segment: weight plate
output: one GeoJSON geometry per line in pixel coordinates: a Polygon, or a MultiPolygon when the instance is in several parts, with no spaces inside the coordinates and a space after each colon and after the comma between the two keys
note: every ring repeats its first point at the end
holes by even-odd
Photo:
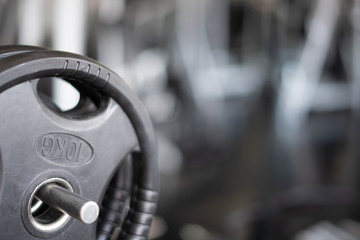
{"type": "MultiPolygon", "coordinates": [[[[111,188],[115,188],[119,190],[123,193],[124,198],[120,200],[115,198],[112,198],[110,192],[108,190],[106,195],[110,195],[106,198],[109,200],[103,200],[101,204],[101,212],[97,226],[97,238],[103,238],[107,236],[111,236],[115,229],[116,233],[117,226],[121,225],[127,212],[128,207],[129,193],[131,189],[132,170],[130,161],[125,161],[122,165],[115,177],[112,180],[113,184],[112,184],[111,188]],[[115,220],[111,221],[110,222],[108,218],[109,214],[115,216],[115,220]],[[117,204],[119,207],[114,211],[111,207],[117,204]],[[101,221],[102,218],[105,221],[101,221]]],[[[45,48],[30,46],[15,46],[12,45],[8,46],[0,46],[0,58],[3,58],[17,54],[37,50],[46,50],[45,48]]],[[[74,114],[83,114],[85,111],[79,111],[83,105],[88,102],[88,98],[83,97],[86,95],[86,90],[89,90],[84,88],[78,89],[83,86],[76,85],[77,89],[80,93],[80,101],[77,107],[72,110],[67,112],[66,115],[74,116],[74,114]]],[[[33,228],[32,224],[28,224],[28,229],[39,236],[43,236],[43,233],[37,233],[36,229],[33,228]]],[[[65,226],[57,231],[53,231],[52,235],[48,234],[48,236],[53,236],[60,232],[64,230],[65,226]]],[[[76,152],[76,147],[74,153],[76,152]]]]}
{"type": "MultiPolygon", "coordinates": [[[[12,191],[13,195],[1,194],[1,202],[11,204],[11,199],[18,198],[20,193],[26,190],[23,185],[27,186],[30,181],[26,176],[36,176],[49,169],[65,171],[79,181],[79,188],[85,196],[98,202],[102,200],[104,192],[98,193],[93,189],[103,189],[110,180],[111,172],[117,169],[120,160],[139,143],[142,154],[142,167],[137,187],[145,197],[144,201],[154,201],[149,197],[156,192],[158,183],[155,148],[153,131],[148,116],[137,99],[123,81],[109,70],[89,59],[73,54],[51,51],[36,51],[9,56],[0,60],[0,88],[3,92],[0,96],[0,102],[12,104],[20,104],[22,111],[1,106],[4,124],[0,127],[2,136],[14,136],[13,140],[21,146],[16,153],[16,160],[13,153],[7,150],[10,141],[1,141],[1,149],[2,193],[12,191]],[[109,105],[103,113],[88,119],[77,120],[64,118],[56,114],[41,103],[34,93],[34,85],[27,81],[36,78],[54,76],[72,78],[87,84],[102,88],[103,92],[113,98],[121,107],[116,104],[109,105]],[[18,177],[16,185],[11,189],[6,189],[7,185],[11,186],[11,180],[14,175],[18,177]],[[88,173],[107,172],[107,178],[99,174],[95,176],[88,173]],[[11,171],[12,167],[17,170],[22,169],[24,175],[11,171]],[[16,97],[16,91],[21,94],[21,98],[16,97]],[[26,169],[27,166],[36,166],[36,168],[26,169]],[[92,186],[87,189],[80,186],[92,186]],[[26,119],[25,124],[19,119],[26,119]],[[81,147],[86,152],[80,152],[81,147]],[[115,153],[108,150],[115,149],[115,153]]],[[[79,226],[74,222],[66,232],[71,233],[80,232],[87,233],[91,240],[94,235],[94,228],[79,226]]],[[[14,239],[27,237],[21,236],[21,231],[14,231],[14,235],[8,235],[14,239]]],[[[128,228],[133,232],[139,232],[134,225],[128,228]]],[[[8,228],[13,226],[3,222],[3,226],[8,228]]],[[[1,204],[0,211],[5,207],[1,204]]],[[[76,234],[68,237],[74,238],[76,234]]],[[[12,219],[16,222],[20,219],[12,219]]]]}

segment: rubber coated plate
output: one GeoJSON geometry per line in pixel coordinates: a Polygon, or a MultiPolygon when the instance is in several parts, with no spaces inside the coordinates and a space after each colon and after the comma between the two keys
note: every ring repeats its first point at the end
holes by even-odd
{"type": "MultiPolygon", "coordinates": [[[[112,102],[102,113],[90,119],[80,120],[67,119],[58,115],[46,107],[36,94],[36,81],[29,81],[11,88],[0,94],[0,120],[1,124],[0,129],[1,136],[7,136],[0,139],[1,159],[1,192],[7,194],[1,194],[0,207],[2,215],[11,216],[12,222],[7,218],[0,218],[0,226],[8,229],[6,239],[26,239],[30,237],[23,225],[18,211],[13,212],[13,208],[17,210],[22,203],[23,195],[32,184],[33,180],[44,173],[50,171],[54,178],[58,172],[62,176],[67,174],[77,180],[71,184],[80,186],[78,191],[84,196],[100,203],[104,192],[100,191],[105,189],[111,176],[124,157],[138,145],[134,131],[127,117],[118,105],[112,102]]],[[[94,227],[80,223],[74,222],[68,232],[79,232],[80,240],[85,234],[94,240],[94,227]]],[[[71,239],[76,236],[72,234],[71,239]]]]}

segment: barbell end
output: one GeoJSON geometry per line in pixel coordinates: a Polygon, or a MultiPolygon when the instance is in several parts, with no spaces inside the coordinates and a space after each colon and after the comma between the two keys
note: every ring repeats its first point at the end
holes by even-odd
{"type": "Polygon", "coordinates": [[[49,183],[44,186],[37,192],[36,197],[42,201],[50,206],[71,216],[77,219],[86,224],[90,224],[96,221],[98,217],[99,213],[99,207],[97,203],[93,201],[87,199],[58,185],[57,184],[49,183]]]}
{"type": "Polygon", "coordinates": [[[99,213],[99,206],[93,201],[88,201],[81,207],[79,216],[81,221],[87,224],[90,224],[96,221],[98,217],[99,213]]]}

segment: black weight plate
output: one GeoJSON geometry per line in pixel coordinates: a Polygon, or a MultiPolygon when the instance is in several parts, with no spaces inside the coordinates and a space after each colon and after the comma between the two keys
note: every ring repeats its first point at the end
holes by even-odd
{"type": "MultiPolygon", "coordinates": [[[[132,178],[130,162],[127,161],[122,164],[123,165],[125,164],[129,166],[122,166],[117,175],[112,181],[116,180],[118,182],[116,187],[124,192],[128,197],[131,187],[131,176],[132,178]],[[119,179],[119,174],[123,175],[119,179]]],[[[3,58],[17,54],[37,50],[46,50],[45,48],[30,46],[25,46],[12,45],[8,46],[0,46],[0,58],[3,58]]],[[[106,202],[103,201],[101,205],[101,211],[100,218],[109,214],[108,208],[113,205],[117,203],[117,199],[110,199],[110,200],[106,202]]],[[[98,238],[104,237],[100,235],[102,234],[104,226],[106,228],[109,223],[109,221],[103,224],[100,220],[97,227],[97,232],[98,238]]],[[[123,204],[117,208],[117,211],[121,211],[119,212],[124,213],[127,208],[124,201],[123,204]]],[[[88,99],[82,97],[83,93],[81,93],[81,97],[80,101],[86,102],[88,99]]],[[[116,229],[116,228],[115,222],[111,228],[112,230],[116,229]]],[[[116,224],[120,224],[117,220],[116,224]]],[[[74,111],[72,110],[72,116],[74,111]]],[[[118,217],[122,218],[121,216],[118,217]]]]}
{"type": "MultiPolygon", "coordinates": [[[[14,156],[11,152],[6,152],[6,147],[2,147],[8,142],[6,141],[1,145],[2,166],[1,168],[4,174],[10,173],[1,180],[5,181],[17,174],[23,182],[16,180],[18,189],[15,188],[14,195],[12,196],[13,200],[17,192],[23,192],[22,185],[32,179],[24,179],[24,174],[15,173],[10,171],[11,167],[7,165],[8,163],[21,165],[25,170],[27,166],[36,165],[36,171],[33,175],[39,174],[46,169],[50,168],[57,170],[56,165],[64,165],[64,163],[59,163],[55,164],[50,161],[41,161],[37,155],[44,149],[34,149],[33,144],[41,143],[44,139],[53,137],[57,142],[58,150],[60,150],[60,143],[67,137],[73,138],[79,140],[82,144],[91,143],[90,148],[96,148],[94,156],[98,155],[104,157],[96,161],[93,160],[89,162],[84,163],[80,170],[70,164],[68,167],[65,163],[66,170],[78,180],[81,186],[83,182],[90,184],[92,189],[103,189],[104,183],[109,180],[103,181],[94,181],[94,179],[98,180],[99,176],[90,175],[94,169],[110,171],[116,168],[109,163],[104,164],[104,161],[108,161],[113,157],[108,157],[106,149],[124,148],[124,146],[120,143],[128,142],[134,134],[123,131],[133,128],[124,112],[121,117],[107,116],[104,119],[97,119],[95,118],[84,121],[80,124],[79,121],[68,120],[54,114],[43,107],[35,97],[31,96],[33,89],[30,83],[23,83],[4,92],[0,95],[0,97],[4,96],[0,102],[7,102],[21,105],[22,110],[29,110],[30,112],[23,111],[19,112],[10,108],[0,109],[5,112],[4,116],[9,116],[9,118],[3,117],[4,122],[1,134],[3,136],[17,136],[14,140],[18,143],[22,143],[20,151],[27,147],[32,148],[32,152],[28,149],[23,153],[17,155],[16,160],[9,159],[14,156]],[[115,123],[111,122],[107,122],[109,126],[117,126],[117,124],[121,123],[119,128],[108,127],[104,125],[95,129],[89,126],[96,126],[96,120],[102,123],[108,121],[114,121],[115,123]],[[18,119],[26,119],[26,131],[21,125],[16,125],[17,122],[22,122],[18,119]],[[18,91],[22,94],[20,98],[16,97],[11,101],[8,99],[16,95],[15,93],[10,91],[18,91]],[[126,141],[121,142],[120,136],[126,136],[126,141]],[[99,152],[101,148],[97,146],[103,146],[104,152],[99,152]],[[31,101],[25,98],[26,93],[30,97],[31,101]],[[116,139],[112,139],[110,136],[116,135],[116,139]],[[9,130],[7,126],[15,125],[9,130]],[[43,135],[39,136],[39,132],[43,132],[43,135]],[[125,119],[122,123],[119,119],[125,119]],[[103,165],[110,165],[110,169],[106,166],[103,165]],[[116,130],[120,131],[117,135],[116,130]],[[91,164],[93,163],[98,163],[97,165],[91,164]],[[96,185],[102,185],[97,188],[96,185]],[[94,144],[95,141],[99,144],[94,144]],[[24,132],[26,133],[24,137],[24,132]]],[[[54,55],[50,55],[54,52],[48,52],[52,60],[56,59],[55,63],[66,63],[61,68],[47,69],[48,59],[49,56],[39,52],[30,53],[7,57],[5,62],[0,60],[3,64],[0,72],[0,89],[4,90],[13,85],[36,77],[49,77],[58,74],[64,74],[63,77],[73,77],[74,73],[76,78],[82,78],[76,75],[76,74],[80,67],[80,62],[86,64],[85,67],[94,66],[93,62],[86,59],[77,59],[78,55],[63,56],[68,54],[58,52],[54,55]],[[20,65],[24,68],[26,63],[19,60],[27,60],[30,55],[35,58],[31,61],[45,60],[40,67],[40,71],[30,64],[29,69],[22,68],[25,73],[20,71],[20,75],[23,74],[24,79],[21,79],[16,76],[19,72],[13,72],[14,75],[6,75],[17,66],[20,65]],[[75,63],[70,69],[68,64],[72,64],[75,63]],[[58,59],[59,54],[64,54],[58,59]],[[43,76],[41,71],[46,72],[43,76]],[[64,66],[68,67],[64,70],[64,66]],[[32,73],[36,70],[36,74],[32,73]],[[35,57],[41,57],[38,59],[35,57]],[[69,71],[73,72],[70,74],[69,71]]],[[[102,71],[109,71],[98,64],[96,73],[92,73],[89,69],[86,74],[94,75],[99,78],[101,69],[102,71]]],[[[88,189],[89,195],[99,201],[103,193],[95,193],[88,189]]],[[[13,239],[18,237],[22,238],[19,233],[22,231],[17,231],[15,236],[10,235],[13,239]]],[[[134,137],[135,141],[129,149],[125,148],[126,149],[131,151],[136,143],[136,138],[134,137]]],[[[6,186],[12,182],[2,182],[2,186],[6,186]]],[[[145,173],[145,179],[150,176],[146,170],[145,173]]],[[[82,194],[86,194],[87,190],[82,188],[82,194]]],[[[108,73],[103,80],[109,80],[108,73]]],[[[2,191],[7,192],[12,189],[1,189],[2,191]]],[[[56,151],[56,159],[59,155],[59,151],[56,151]]],[[[124,99],[117,99],[118,102],[122,102],[124,99]]],[[[114,93],[110,87],[110,95],[114,93]]],[[[63,170],[65,166],[61,166],[59,169],[63,170]]],[[[27,169],[25,174],[29,174],[28,169],[27,169]]],[[[12,200],[11,199],[7,199],[6,203],[12,200]]],[[[48,157],[47,153],[42,157],[48,157]]],[[[127,111],[134,111],[134,108],[131,109],[127,111]]],[[[78,230],[83,229],[84,228],[75,228],[78,230]]],[[[149,181],[143,181],[143,183],[147,183],[149,181]]],[[[3,227],[6,227],[6,223],[4,223],[3,227]]],[[[67,153],[61,152],[66,156],[67,153]]],[[[153,185],[150,181],[149,186],[153,185]]],[[[5,197],[2,193],[1,198],[5,197]]],[[[83,71],[88,68],[83,68],[82,71],[83,71]]],[[[142,133],[136,133],[141,136],[142,133]]],[[[52,155],[50,159],[55,158],[52,155]]],[[[76,150],[73,150],[70,155],[74,152],[76,150]]],[[[113,111],[117,113],[121,111],[113,111]]],[[[135,122],[139,120],[136,118],[135,122]]],[[[155,188],[153,186],[149,189],[155,188]]],[[[145,147],[150,147],[146,145],[145,147]]]]}

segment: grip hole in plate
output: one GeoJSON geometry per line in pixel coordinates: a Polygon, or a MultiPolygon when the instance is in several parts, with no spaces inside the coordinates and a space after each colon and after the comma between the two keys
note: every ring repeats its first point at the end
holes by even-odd
{"type": "Polygon", "coordinates": [[[85,118],[98,113],[105,108],[108,102],[108,98],[103,95],[93,88],[73,80],[51,77],[53,78],[43,78],[38,81],[36,89],[38,95],[42,102],[51,110],[62,116],[72,118],[85,118]]]}

